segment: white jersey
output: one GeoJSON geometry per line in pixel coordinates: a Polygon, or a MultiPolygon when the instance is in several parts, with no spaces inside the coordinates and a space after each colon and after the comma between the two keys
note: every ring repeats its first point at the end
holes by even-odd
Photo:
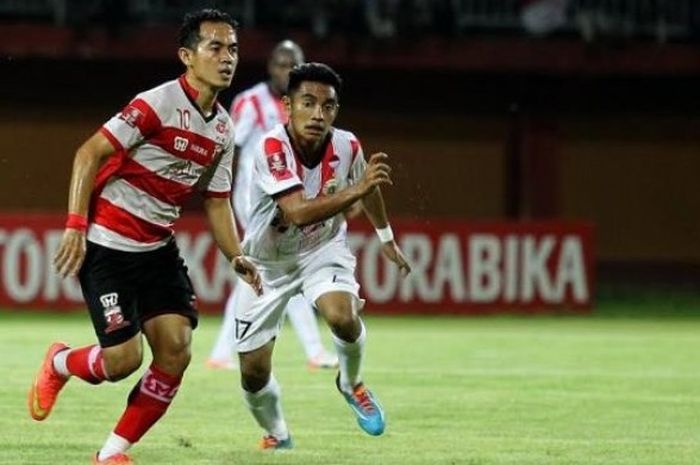
{"type": "Polygon", "coordinates": [[[197,91],[182,77],[137,95],[123,110],[103,125],[101,131],[110,141],[117,151],[99,171],[92,195],[89,219],[88,240],[113,249],[128,251],[143,251],[156,249],[166,244],[173,234],[173,223],[180,215],[182,205],[192,192],[199,189],[206,196],[229,198],[231,189],[233,152],[233,125],[227,111],[217,103],[211,115],[206,118],[195,103],[197,91]]]}
{"type": "Polygon", "coordinates": [[[234,144],[240,148],[240,153],[237,161],[233,202],[238,224],[245,230],[248,223],[250,210],[250,188],[252,180],[254,151],[262,136],[278,124],[286,124],[287,116],[280,97],[272,93],[269,86],[266,82],[261,82],[239,94],[234,99],[231,106],[231,114],[235,127],[234,144]]]}
{"type": "Polygon", "coordinates": [[[251,216],[243,245],[245,253],[262,265],[301,259],[324,244],[335,241],[345,242],[347,226],[344,215],[340,213],[323,221],[301,227],[284,222],[282,213],[274,198],[296,189],[303,189],[306,198],[313,198],[341,190],[358,181],[363,175],[366,165],[359,141],[352,133],[332,127],[324,154],[316,166],[310,167],[304,165],[294,151],[285,127],[280,124],[264,136],[257,146],[254,156],[254,180],[251,190],[251,216]]]}

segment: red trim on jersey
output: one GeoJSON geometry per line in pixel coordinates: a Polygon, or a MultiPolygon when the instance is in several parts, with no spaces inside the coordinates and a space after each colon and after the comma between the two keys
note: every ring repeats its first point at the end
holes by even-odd
{"type": "Polygon", "coordinates": [[[122,145],[118,140],[107,128],[103,126],[99,130],[100,133],[107,138],[116,151],[122,151],[125,149],[122,145]]]}
{"type": "Polygon", "coordinates": [[[227,198],[231,196],[231,191],[218,192],[214,191],[205,191],[201,194],[205,197],[210,198],[227,198]]]}
{"type": "Polygon", "coordinates": [[[196,100],[199,94],[199,91],[189,84],[186,78],[186,74],[182,74],[178,79],[178,81],[184,91],[192,100],[196,100]]]}
{"type": "Polygon", "coordinates": [[[263,129],[265,129],[264,125],[264,121],[263,114],[261,106],[259,99],[255,94],[250,97],[250,101],[253,106],[256,113],[256,123],[263,129]]]}
{"type": "Polygon", "coordinates": [[[131,158],[127,157],[117,175],[133,186],[145,192],[155,198],[171,205],[182,206],[185,201],[193,191],[193,187],[185,184],[162,177],[147,168],[131,158]]]}
{"type": "Polygon", "coordinates": [[[352,153],[352,156],[351,167],[354,162],[359,152],[360,144],[359,140],[355,139],[351,139],[350,141],[352,153]]]}
{"type": "Polygon", "coordinates": [[[98,224],[121,235],[143,243],[151,243],[160,241],[172,235],[173,229],[166,227],[154,224],[133,215],[127,211],[111,203],[103,198],[98,198],[95,207],[94,223],[98,224]]]}
{"type": "Polygon", "coordinates": [[[274,95],[271,92],[271,97],[274,101],[278,116],[278,121],[286,125],[288,121],[288,116],[281,97],[274,95]]]}
{"type": "Polygon", "coordinates": [[[321,178],[320,189],[318,195],[323,195],[324,187],[326,183],[335,177],[336,168],[337,168],[340,162],[340,158],[335,153],[332,141],[331,139],[327,144],[325,152],[321,160],[321,178]]]}
{"type": "Polygon", "coordinates": [[[240,97],[242,98],[237,98],[234,102],[231,111],[231,116],[233,120],[237,122],[240,117],[242,110],[243,107],[247,100],[245,97],[240,97]]]}
{"type": "Polygon", "coordinates": [[[133,118],[131,126],[135,124],[145,139],[156,133],[162,126],[161,121],[155,111],[147,102],[142,99],[135,99],[126,106],[122,113],[121,117],[129,124],[129,120],[124,118],[133,118]]]}
{"type": "Polygon", "coordinates": [[[210,166],[215,159],[216,149],[216,144],[213,140],[193,132],[182,129],[171,127],[164,127],[148,141],[157,146],[175,157],[193,161],[204,167],[210,166]]]}
{"type": "Polygon", "coordinates": [[[126,150],[120,150],[110,157],[107,160],[99,169],[95,179],[95,183],[91,194],[90,209],[88,221],[92,223],[95,209],[95,202],[99,197],[109,179],[117,174],[127,160],[129,160],[128,153],[126,150]]]}

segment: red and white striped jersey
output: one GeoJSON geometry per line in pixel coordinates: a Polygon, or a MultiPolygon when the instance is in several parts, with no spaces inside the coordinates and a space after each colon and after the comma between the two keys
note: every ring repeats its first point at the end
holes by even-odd
{"type": "Polygon", "coordinates": [[[300,227],[287,223],[275,200],[279,196],[296,189],[303,189],[307,199],[337,192],[359,181],[367,167],[359,140],[350,132],[333,128],[321,159],[315,166],[305,166],[295,152],[285,127],[280,124],[264,136],[257,146],[255,153],[253,183],[251,191],[251,214],[243,245],[245,254],[254,258],[262,265],[274,266],[274,262],[294,260],[302,258],[324,244],[334,240],[346,241],[347,226],[343,212],[320,222],[300,227]]]}
{"type": "Polygon", "coordinates": [[[234,99],[231,108],[231,114],[235,127],[234,144],[240,148],[240,154],[237,163],[233,203],[238,224],[245,229],[247,225],[250,208],[250,186],[252,179],[254,151],[257,144],[263,135],[279,123],[286,124],[287,116],[280,97],[272,93],[269,86],[266,82],[261,82],[237,95],[234,99]]]}
{"type": "Polygon", "coordinates": [[[229,197],[231,188],[233,152],[233,125],[227,112],[217,102],[211,116],[205,117],[195,102],[198,93],[182,76],[136,96],[123,110],[103,125],[101,131],[110,141],[117,151],[99,171],[92,195],[89,219],[88,240],[113,249],[128,251],[141,251],[152,250],[165,245],[173,234],[173,223],[179,217],[183,203],[196,189],[211,197],[229,197]]]}

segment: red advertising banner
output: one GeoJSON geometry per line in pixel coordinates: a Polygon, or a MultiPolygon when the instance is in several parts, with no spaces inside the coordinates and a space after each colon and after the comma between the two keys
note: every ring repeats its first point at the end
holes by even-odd
{"type": "MultiPolygon", "coordinates": [[[[503,311],[536,312],[569,309],[583,312],[591,307],[594,285],[594,241],[592,224],[577,222],[475,222],[439,220],[408,220],[394,219],[392,223],[397,239],[414,270],[406,279],[400,276],[398,270],[383,257],[380,244],[371,226],[364,222],[351,223],[348,243],[358,259],[356,272],[362,295],[368,302],[365,311],[389,313],[492,313],[503,311]]],[[[73,278],[62,280],[53,271],[51,261],[60,241],[64,214],[28,214],[0,213],[0,307],[16,308],[70,309],[83,306],[79,283],[73,278]]],[[[203,216],[186,216],[176,224],[178,245],[186,262],[202,311],[221,311],[235,280],[228,263],[218,251],[206,228],[203,216]]]]}

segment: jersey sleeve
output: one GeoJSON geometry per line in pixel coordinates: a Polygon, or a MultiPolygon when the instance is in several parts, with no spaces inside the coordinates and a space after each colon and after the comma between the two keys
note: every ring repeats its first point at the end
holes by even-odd
{"type": "Polygon", "coordinates": [[[161,126],[161,122],[154,108],[142,98],[137,97],[124,107],[122,111],[114,116],[104,124],[100,130],[110,141],[116,150],[127,150],[137,145],[154,134],[161,126]]]}
{"type": "Polygon", "coordinates": [[[274,196],[281,193],[296,187],[302,187],[302,182],[295,172],[296,168],[296,163],[289,147],[280,140],[274,137],[266,137],[260,144],[255,154],[255,173],[258,177],[257,181],[265,192],[270,196],[274,196]]]}
{"type": "Polygon", "coordinates": [[[248,142],[256,124],[258,124],[259,116],[255,107],[252,103],[250,98],[240,97],[234,100],[231,109],[231,116],[233,120],[235,128],[234,145],[242,147],[248,142]]]}
{"type": "Polygon", "coordinates": [[[365,160],[363,150],[359,140],[353,138],[350,140],[352,152],[352,161],[349,173],[349,183],[353,185],[357,183],[362,177],[366,169],[367,164],[365,160]]]}
{"type": "Polygon", "coordinates": [[[214,169],[203,193],[204,197],[213,197],[228,198],[231,194],[231,188],[233,180],[233,169],[234,147],[232,143],[228,143],[224,148],[220,159],[214,169]]]}

